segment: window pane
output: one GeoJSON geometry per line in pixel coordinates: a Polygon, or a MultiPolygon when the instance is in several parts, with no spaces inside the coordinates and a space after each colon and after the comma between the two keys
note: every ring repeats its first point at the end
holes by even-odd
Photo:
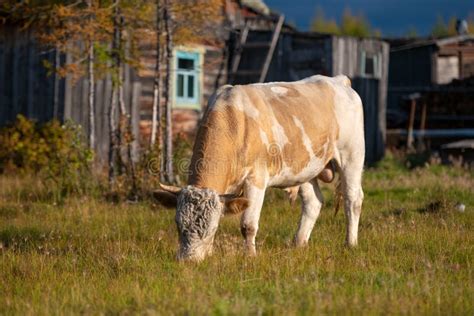
{"type": "Polygon", "coordinates": [[[188,78],[188,96],[190,98],[194,98],[194,79],[195,77],[193,75],[189,75],[188,78]]]}
{"type": "Polygon", "coordinates": [[[365,74],[369,75],[373,75],[375,72],[375,60],[373,56],[369,56],[365,58],[365,74]]]}
{"type": "Polygon", "coordinates": [[[177,79],[177,96],[180,97],[184,97],[184,75],[180,74],[178,74],[177,79]]]}
{"type": "Polygon", "coordinates": [[[182,58],[178,58],[178,69],[187,70],[194,70],[194,60],[192,59],[182,58]]]}

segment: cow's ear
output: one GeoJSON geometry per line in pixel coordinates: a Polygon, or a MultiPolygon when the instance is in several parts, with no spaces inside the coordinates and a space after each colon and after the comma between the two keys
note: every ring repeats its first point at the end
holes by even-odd
{"type": "Polygon", "coordinates": [[[177,194],[166,191],[158,190],[153,192],[153,198],[159,203],[165,207],[170,208],[175,208],[177,205],[177,194]]]}
{"type": "Polygon", "coordinates": [[[237,197],[234,195],[221,195],[221,200],[224,204],[224,214],[238,214],[242,212],[247,208],[249,204],[249,200],[247,198],[241,197],[237,197]]]}
{"type": "Polygon", "coordinates": [[[159,183],[159,185],[162,190],[158,190],[154,192],[153,193],[153,197],[161,204],[166,207],[173,208],[177,206],[177,197],[181,190],[181,188],[175,186],[165,185],[161,183],[159,183]]]}

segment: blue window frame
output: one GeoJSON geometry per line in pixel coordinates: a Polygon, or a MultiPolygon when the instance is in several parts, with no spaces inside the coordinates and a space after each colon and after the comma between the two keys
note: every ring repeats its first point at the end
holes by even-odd
{"type": "Polygon", "coordinates": [[[199,53],[191,52],[177,51],[175,61],[176,74],[175,81],[175,107],[189,107],[198,108],[200,107],[199,88],[199,61],[200,56],[199,53]]]}

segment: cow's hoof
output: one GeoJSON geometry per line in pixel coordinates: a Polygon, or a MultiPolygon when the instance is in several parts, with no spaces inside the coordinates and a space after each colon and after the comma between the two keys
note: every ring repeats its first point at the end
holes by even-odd
{"type": "Polygon", "coordinates": [[[255,246],[246,246],[245,251],[247,256],[250,257],[255,257],[257,254],[255,246]]]}
{"type": "Polygon", "coordinates": [[[347,247],[350,248],[356,248],[358,244],[357,241],[347,241],[346,244],[347,247]]]}
{"type": "Polygon", "coordinates": [[[307,247],[308,245],[308,241],[297,237],[295,237],[293,241],[294,248],[295,247],[300,248],[307,247]]]}

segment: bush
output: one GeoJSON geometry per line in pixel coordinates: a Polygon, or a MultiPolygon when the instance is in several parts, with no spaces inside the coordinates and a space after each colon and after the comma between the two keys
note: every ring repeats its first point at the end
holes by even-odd
{"type": "Polygon", "coordinates": [[[73,192],[83,193],[87,188],[91,172],[91,163],[93,159],[93,152],[87,148],[83,141],[82,131],[80,127],[70,122],[62,125],[56,120],[42,124],[38,124],[19,115],[14,123],[0,130],[0,172],[28,174],[33,173],[39,175],[45,181],[54,183],[61,197],[73,192]]]}

